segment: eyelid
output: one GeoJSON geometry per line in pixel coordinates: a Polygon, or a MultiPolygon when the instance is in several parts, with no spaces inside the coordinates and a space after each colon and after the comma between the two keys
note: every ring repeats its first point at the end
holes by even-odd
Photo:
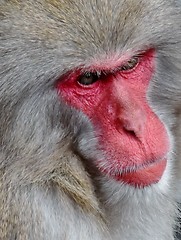
{"type": "Polygon", "coordinates": [[[134,70],[137,65],[139,64],[140,60],[140,56],[136,55],[134,56],[129,59],[118,68],[118,70],[120,70],[122,72],[128,72],[134,70]],[[135,59],[135,62],[130,62],[133,61],[134,61],[135,59]],[[130,65],[133,64],[133,66],[130,65]],[[124,68],[125,66],[125,70],[124,68]]]}
{"type": "Polygon", "coordinates": [[[93,84],[111,74],[113,74],[119,71],[123,73],[129,73],[135,70],[135,68],[139,65],[140,59],[144,56],[143,53],[139,53],[134,55],[125,62],[116,68],[112,70],[108,71],[103,70],[101,71],[92,70],[88,71],[80,71],[80,74],[77,81],[78,84],[84,87],[88,87],[93,84]],[[91,75],[98,78],[97,79],[95,82],[85,85],[87,84],[81,84],[81,82],[79,80],[84,77],[86,77],[86,75],[91,75]],[[136,59],[135,65],[133,62],[133,67],[129,67],[129,63],[131,66],[131,61],[136,59]],[[124,66],[128,66],[128,69],[123,69],[124,66]]]}

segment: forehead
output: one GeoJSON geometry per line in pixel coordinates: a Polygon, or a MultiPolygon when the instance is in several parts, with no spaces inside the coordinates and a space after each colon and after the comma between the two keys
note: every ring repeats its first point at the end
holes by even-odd
{"type": "Polygon", "coordinates": [[[160,39],[164,41],[164,36],[168,38],[170,29],[167,27],[174,23],[174,13],[171,4],[172,0],[153,0],[149,1],[145,0],[40,0],[36,1],[30,0],[10,0],[11,10],[10,18],[12,18],[14,28],[20,25],[23,32],[27,34],[27,38],[29,37],[40,40],[44,44],[65,53],[65,55],[69,57],[82,59],[82,62],[89,58],[95,58],[95,56],[116,54],[120,54],[142,48],[149,45],[159,44],[160,39]]]}

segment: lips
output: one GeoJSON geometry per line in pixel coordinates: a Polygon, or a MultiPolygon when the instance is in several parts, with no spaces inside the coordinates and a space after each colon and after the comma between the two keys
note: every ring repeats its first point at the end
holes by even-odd
{"type": "Polygon", "coordinates": [[[144,167],[132,172],[123,173],[119,175],[113,176],[112,177],[116,179],[118,181],[120,181],[133,186],[136,187],[142,188],[156,183],[160,180],[165,170],[167,162],[166,159],[164,159],[156,163],[150,164],[144,167]]]}

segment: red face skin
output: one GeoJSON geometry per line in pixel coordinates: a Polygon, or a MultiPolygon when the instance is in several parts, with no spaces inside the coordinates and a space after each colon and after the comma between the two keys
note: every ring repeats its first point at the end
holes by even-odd
{"type": "MultiPolygon", "coordinates": [[[[99,144],[106,155],[105,159],[97,161],[97,166],[101,172],[108,175],[112,178],[137,187],[144,187],[158,182],[163,174],[166,166],[166,156],[169,150],[169,140],[164,125],[153,112],[148,104],[146,97],[148,86],[154,72],[155,66],[154,50],[149,50],[141,56],[138,63],[133,69],[124,71],[119,68],[107,70],[107,74],[102,74],[97,81],[89,85],[83,85],[78,82],[83,70],[76,70],[66,75],[58,82],[57,87],[59,93],[66,102],[77,109],[78,109],[88,116],[98,134],[99,144]]],[[[96,66],[93,71],[97,71],[96,66]]]]}

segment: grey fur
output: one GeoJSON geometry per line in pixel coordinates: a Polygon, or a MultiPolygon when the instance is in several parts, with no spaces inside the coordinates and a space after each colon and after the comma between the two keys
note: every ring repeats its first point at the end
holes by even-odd
{"type": "Polygon", "coordinates": [[[181,103],[181,16],[180,1],[172,0],[65,0],[6,0],[0,0],[0,151],[0,239],[7,240],[60,240],[66,239],[71,240],[91,239],[98,240],[172,240],[174,235],[174,229],[176,217],[176,182],[175,175],[179,177],[178,169],[179,153],[179,138],[181,103]],[[91,171],[93,161],[103,154],[97,147],[97,141],[89,120],[81,113],[67,106],[60,100],[54,87],[56,80],[64,73],[81,65],[89,67],[94,59],[104,59],[108,54],[114,52],[118,57],[129,51],[141,50],[151,46],[157,50],[157,70],[149,89],[148,98],[154,110],[165,124],[174,146],[169,155],[169,162],[165,175],[158,184],[142,189],[137,189],[117,183],[102,176],[96,177],[91,171]],[[88,162],[89,174],[85,169],[88,162]],[[89,205],[82,203],[81,199],[89,205]],[[102,219],[106,218],[106,224],[102,219]]]}

